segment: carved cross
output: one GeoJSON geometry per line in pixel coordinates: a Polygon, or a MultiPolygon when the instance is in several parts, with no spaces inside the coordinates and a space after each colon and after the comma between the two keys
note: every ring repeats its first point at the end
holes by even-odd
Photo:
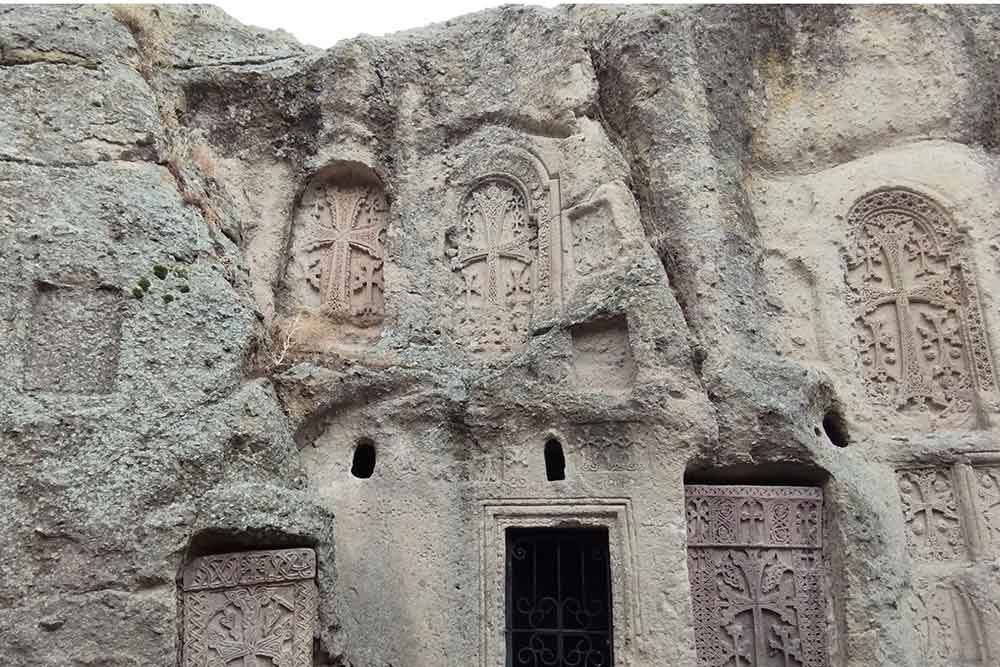
{"type": "Polygon", "coordinates": [[[945,276],[937,275],[927,263],[927,256],[934,256],[932,245],[926,237],[913,231],[914,224],[902,215],[887,215],[882,223],[865,225],[866,238],[860,242],[864,266],[863,285],[861,290],[863,326],[870,331],[870,338],[861,340],[870,350],[869,373],[875,382],[891,378],[886,364],[898,360],[899,373],[896,397],[897,407],[903,407],[911,401],[918,404],[930,402],[946,408],[948,399],[941,387],[934,383],[920,361],[914,305],[925,304],[938,308],[948,308],[947,295],[950,289],[945,276]],[[888,305],[895,311],[899,340],[899,356],[880,355],[880,347],[889,353],[896,349],[883,329],[883,323],[873,318],[876,310],[888,305]],[[937,277],[914,285],[904,272],[906,259],[918,261],[915,277],[930,275],[937,277]],[[877,265],[884,265],[888,280],[884,280],[872,269],[877,265]],[[884,262],[873,259],[872,252],[880,247],[884,262]]]}
{"type": "MultiPolygon", "coordinates": [[[[322,211],[317,210],[314,217],[321,221],[321,232],[305,246],[308,251],[327,249],[321,270],[319,287],[324,310],[332,314],[351,314],[351,248],[367,253],[376,263],[381,263],[383,253],[380,236],[384,228],[384,206],[374,188],[358,188],[344,189],[330,186],[326,189],[324,198],[329,221],[324,225],[322,211]]],[[[376,286],[370,279],[366,284],[365,297],[366,308],[371,308],[372,302],[371,286],[376,286]]]]}
{"type": "MultiPolygon", "coordinates": [[[[480,293],[486,302],[496,305],[500,304],[500,260],[504,258],[516,260],[527,268],[531,265],[530,240],[527,228],[526,205],[521,195],[512,186],[491,182],[474,190],[466,204],[464,212],[466,241],[475,243],[477,229],[480,234],[480,242],[470,250],[456,259],[461,269],[476,263],[486,262],[486,282],[484,286],[467,285],[466,298],[472,293],[480,293]]],[[[520,282],[514,282],[515,291],[527,291],[520,282]]],[[[512,276],[512,281],[517,281],[518,276],[512,276]]]]}
{"type": "Polygon", "coordinates": [[[906,474],[906,480],[914,487],[908,494],[905,489],[901,496],[904,506],[907,523],[916,524],[912,529],[916,535],[922,536],[929,548],[935,550],[941,546],[946,548],[952,545],[938,545],[942,537],[947,541],[948,535],[941,536],[939,526],[959,521],[958,510],[950,482],[933,473],[927,474],[914,472],[906,474]]]}

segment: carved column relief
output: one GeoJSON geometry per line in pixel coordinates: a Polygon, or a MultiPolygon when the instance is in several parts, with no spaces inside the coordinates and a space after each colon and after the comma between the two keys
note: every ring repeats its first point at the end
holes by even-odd
{"type": "Polygon", "coordinates": [[[995,380],[971,265],[965,254],[961,237],[945,213],[930,199],[909,190],[897,188],[873,192],[856,202],[848,214],[850,240],[849,283],[857,301],[857,342],[871,399],[898,412],[918,411],[932,414],[934,424],[959,421],[973,415],[978,403],[977,392],[995,393],[995,380]]]}
{"type": "Polygon", "coordinates": [[[446,252],[456,277],[457,334],[473,352],[498,353],[516,349],[528,338],[533,323],[551,317],[559,305],[557,264],[560,251],[559,224],[553,224],[552,217],[558,214],[558,181],[550,180],[540,162],[522,151],[508,148],[479,161],[473,161],[466,170],[464,194],[459,202],[456,222],[446,234],[446,252]]]}
{"type": "Polygon", "coordinates": [[[388,207],[382,188],[374,174],[366,175],[329,173],[318,176],[304,193],[293,230],[292,260],[290,267],[291,290],[298,295],[299,305],[338,321],[348,321],[360,326],[371,326],[380,323],[384,315],[383,292],[383,238],[387,221],[388,207]]]}
{"type": "Polygon", "coordinates": [[[974,476],[975,502],[981,519],[984,543],[988,545],[994,555],[1000,556],[1000,463],[973,468],[974,476]]]}
{"type": "Polygon", "coordinates": [[[208,665],[251,667],[270,665],[286,667],[312,667],[312,645],[317,612],[317,599],[315,555],[311,549],[231,553],[194,559],[185,570],[183,577],[183,630],[182,647],[184,667],[204,667],[208,665]]]}
{"type": "Polygon", "coordinates": [[[712,486],[690,485],[686,487],[689,575],[692,594],[698,664],[704,667],[815,667],[827,665],[825,599],[822,582],[822,494],[819,488],[763,486],[712,486]]]}

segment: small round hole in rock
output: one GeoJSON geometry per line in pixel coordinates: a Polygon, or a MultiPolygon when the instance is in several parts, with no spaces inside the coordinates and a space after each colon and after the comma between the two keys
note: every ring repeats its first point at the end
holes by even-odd
{"type": "Polygon", "coordinates": [[[374,472],[376,461],[376,450],[373,442],[364,438],[358,442],[355,447],[351,472],[354,477],[364,479],[370,478],[374,472]]]}
{"type": "Polygon", "coordinates": [[[562,447],[559,441],[553,438],[548,440],[545,444],[544,453],[547,480],[552,481],[565,480],[565,459],[562,447]]]}
{"type": "Polygon", "coordinates": [[[850,441],[846,422],[841,414],[836,410],[830,410],[824,416],[822,422],[823,430],[830,441],[837,447],[846,447],[850,441]]]}

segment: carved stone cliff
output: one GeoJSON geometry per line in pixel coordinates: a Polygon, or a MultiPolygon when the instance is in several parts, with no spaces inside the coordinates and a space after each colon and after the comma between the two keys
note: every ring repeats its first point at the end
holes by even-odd
{"type": "Polygon", "coordinates": [[[391,36],[348,39],[325,51],[300,45],[288,35],[242,26],[212,7],[0,7],[0,619],[0,653],[8,665],[240,665],[243,658],[271,665],[497,667],[511,649],[509,538],[522,529],[588,526],[607,538],[607,637],[616,665],[991,666],[1000,661],[1000,397],[996,364],[1000,356],[1000,78],[1000,12],[990,7],[506,7],[391,36]]]}

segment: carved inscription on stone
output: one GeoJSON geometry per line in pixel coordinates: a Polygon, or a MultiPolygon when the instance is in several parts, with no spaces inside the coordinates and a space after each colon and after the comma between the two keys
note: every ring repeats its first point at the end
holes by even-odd
{"type": "Polygon", "coordinates": [[[103,394],[113,391],[118,367],[122,319],[120,298],[113,290],[39,284],[33,304],[25,361],[25,385],[27,389],[72,393],[103,394]]]}
{"type": "Polygon", "coordinates": [[[250,667],[311,667],[313,638],[317,612],[316,563],[312,549],[246,552],[209,556],[194,560],[185,569],[183,577],[183,667],[229,666],[250,667]]]}
{"type": "Polygon", "coordinates": [[[631,351],[627,321],[623,315],[618,317],[575,325],[571,329],[573,352],[574,373],[577,384],[595,391],[615,393],[628,389],[632,384],[635,374],[635,367],[631,351]]]}
{"type": "Polygon", "coordinates": [[[822,585],[821,541],[822,531],[822,494],[818,488],[765,486],[713,486],[691,485],[686,487],[689,575],[692,594],[698,664],[704,667],[818,667],[826,665],[826,598],[822,585]]]}
{"type": "Polygon", "coordinates": [[[964,526],[952,469],[925,468],[927,469],[901,470],[897,472],[898,487],[903,507],[904,521],[909,551],[912,556],[919,559],[936,560],[963,559],[967,553],[964,526]]]}
{"type": "Polygon", "coordinates": [[[290,265],[290,287],[302,306],[340,321],[349,321],[360,326],[370,326],[380,323],[384,314],[383,293],[383,240],[388,212],[388,207],[382,188],[374,174],[365,175],[354,172],[327,172],[317,177],[304,193],[293,230],[292,261],[290,265]]]}
{"type": "Polygon", "coordinates": [[[982,619],[972,600],[958,586],[947,583],[939,583],[926,587],[919,587],[909,596],[906,610],[911,616],[920,664],[927,667],[985,667],[993,664],[989,658],[982,619]]]}
{"type": "Polygon", "coordinates": [[[573,259],[573,269],[576,275],[583,277],[608,267],[614,258],[611,245],[611,238],[614,227],[609,204],[606,199],[592,204],[588,203],[574,209],[569,213],[570,231],[572,237],[569,249],[573,259]]]}
{"type": "Polygon", "coordinates": [[[551,313],[556,292],[554,262],[558,248],[558,226],[552,224],[553,184],[538,160],[519,150],[505,149],[482,160],[473,160],[466,168],[463,193],[458,205],[456,220],[446,234],[446,253],[455,276],[456,328],[460,338],[473,352],[488,353],[507,352],[520,346],[528,337],[533,316],[538,310],[551,313]]]}
{"type": "Polygon", "coordinates": [[[643,444],[630,437],[624,424],[609,422],[583,425],[578,436],[580,461],[579,465],[582,472],[591,473],[644,473],[649,471],[648,452],[643,444]]]}
{"type": "Polygon", "coordinates": [[[937,421],[974,410],[977,391],[994,392],[995,380],[971,267],[964,254],[960,237],[944,212],[931,199],[901,188],[875,191],[856,202],[848,214],[850,233],[849,282],[857,302],[857,339],[871,399],[900,411],[921,411],[931,413],[937,421]]]}

